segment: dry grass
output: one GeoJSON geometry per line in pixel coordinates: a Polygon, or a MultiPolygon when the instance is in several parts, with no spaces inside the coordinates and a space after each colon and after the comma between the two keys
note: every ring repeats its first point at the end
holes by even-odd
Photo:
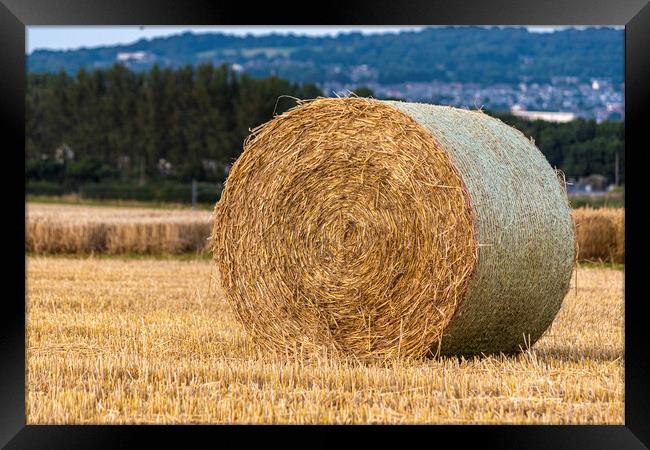
{"type": "Polygon", "coordinates": [[[206,248],[210,229],[211,212],[173,209],[118,208],[48,204],[28,204],[26,208],[26,251],[40,253],[82,253],[103,252],[111,254],[132,253],[173,254],[193,251],[200,252],[206,248]]]}
{"type": "MultiPolygon", "coordinates": [[[[186,209],[156,209],[28,203],[26,217],[26,251],[37,253],[89,253],[93,252],[120,253],[141,253],[158,254],[203,251],[211,229],[211,213],[207,211],[194,211],[186,209]]],[[[572,213],[576,228],[579,247],[579,260],[624,263],[624,208],[576,208],[572,213]]]]}
{"type": "Polygon", "coordinates": [[[215,294],[214,265],[208,261],[171,261],[29,257],[27,261],[28,330],[27,423],[533,423],[623,423],[623,272],[613,269],[578,268],[578,292],[572,287],[553,325],[532,349],[516,357],[396,361],[381,365],[365,365],[337,359],[294,360],[259,352],[243,330],[222,298],[215,294]]]}
{"type": "Polygon", "coordinates": [[[624,263],[625,254],[624,209],[620,208],[601,208],[595,209],[587,207],[573,210],[572,215],[575,223],[579,252],[578,259],[582,261],[596,261],[601,262],[624,263]]]}

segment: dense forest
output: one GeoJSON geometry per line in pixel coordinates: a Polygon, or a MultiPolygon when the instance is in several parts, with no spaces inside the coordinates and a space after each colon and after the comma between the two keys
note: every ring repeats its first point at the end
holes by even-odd
{"type": "Polygon", "coordinates": [[[178,70],[154,68],[148,72],[134,72],[117,65],[108,70],[80,71],[73,77],[65,74],[29,74],[26,104],[26,174],[28,179],[41,179],[72,183],[108,179],[166,178],[187,181],[192,179],[207,180],[223,180],[225,165],[238,156],[249,129],[296,104],[290,97],[313,98],[323,93],[312,85],[297,85],[276,77],[255,80],[245,75],[236,77],[224,66],[217,68],[204,64],[196,69],[189,66],[178,70]]]}
{"type": "MultiPolygon", "coordinates": [[[[310,84],[297,84],[277,77],[257,78],[234,73],[225,65],[218,67],[207,65],[175,69],[154,67],[146,72],[137,72],[118,65],[109,68],[91,71],[80,70],[74,77],[62,71],[57,74],[29,74],[26,103],[26,178],[28,182],[49,182],[73,191],[84,184],[101,182],[124,183],[188,182],[193,179],[220,183],[225,179],[228,166],[240,153],[243,141],[250,129],[295,105],[294,97],[304,99],[323,95],[318,88],[310,84]]],[[[624,172],[623,123],[578,120],[562,124],[526,120],[503,114],[497,116],[534,139],[551,164],[574,178],[600,173],[613,182],[615,156],[619,154],[621,179],[624,172]]],[[[372,96],[370,89],[362,88],[355,93],[362,96],[372,96]]]]}
{"type": "Polygon", "coordinates": [[[382,84],[436,80],[440,81],[484,84],[531,82],[549,82],[552,77],[574,77],[585,82],[594,77],[608,78],[615,84],[623,83],[624,74],[624,30],[608,28],[569,29],[548,33],[532,33],[522,27],[464,27],[434,27],[394,34],[365,35],[357,32],[321,37],[275,34],[260,36],[236,36],[219,33],[184,34],[148,40],[143,39],[131,44],[63,51],[37,50],[28,56],[28,71],[55,73],[62,69],[73,75],[81,68],[108,68],[118,60],[119,55],[134,55],[141,51],[139,57],[125,61],[132,69],[147,70],[155,64],[176,68],[188,65],[234,63],[242,65],[247,73],[257,77],[265,77],[273,74],[294,82],[321,82],[325,81],[352,82],[374,81],[382,84]],[[352,69],[363,65],[368,69],[360,72],[352,69]]]}

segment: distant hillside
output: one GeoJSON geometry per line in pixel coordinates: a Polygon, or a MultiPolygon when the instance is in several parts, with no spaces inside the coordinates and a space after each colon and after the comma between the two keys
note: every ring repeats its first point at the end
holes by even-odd
{"type": "Polygon", "coordinates": [[[224,63],[234,64],[235,69],[260,77],[274,74],[295,82],[388,83],[434,81],[488,84],[528,82],[547,83],[554,77],[576,77],[580,82],[594,78],[608,78],[614,83],[622,83],[624,75],[624,30],[597,28],[581,30],[570,29],[551,33],[530,33],[524,28],[445,27],[403,32],[399,34],[363,35],[359,33],[341,34],[335,37],[310,37],[290,35],[277,35],[237,37],[220,33],[200,34],[187,33],[170,37],[139,41],[133,44],[66,51],[38,50],[27,56],[29,72],[57,72],[62,69],[73,74],[81,68],[103,68],[119,63],[136,70],[148,69],[155,64],[174,67],[190,64],[210,63],[216,65],[224,63]]]}

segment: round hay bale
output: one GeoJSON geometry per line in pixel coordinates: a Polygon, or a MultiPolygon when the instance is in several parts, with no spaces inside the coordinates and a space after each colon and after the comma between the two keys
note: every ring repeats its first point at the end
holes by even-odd
{"type": "Polygon", "coordinates": [[[259,345],[282,353],[325,348],[360,358],[418,357],[433,354],[511,353],[536,341],[552,322],[567,291],[575,260],[573,227],[565,191],[540,151],[518,131],[481,112],[431,105],[356,98],[318,99],[303,103],[254,130],[245,143],[243,152],[232,168],[215,211],[212,245],[225,296],[243,325],[259,345]]]}

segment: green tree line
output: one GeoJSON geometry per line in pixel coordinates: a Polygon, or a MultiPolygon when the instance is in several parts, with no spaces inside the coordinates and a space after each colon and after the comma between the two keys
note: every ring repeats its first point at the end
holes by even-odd
{"type": "Polygon", "coordinates": [[[81,70],[73,77],[62,71],[57,74],[29,74],[26,103],[26,179],[54,181],[74,185],[85,182],[109,179],[131,180],[167,178],[178,181],[200,180],[221,181],[225,176],[224,168],[236,158],[250,129],[295,105],[294,98],[315,98],[323,93],[313,84],[298,85],[276,77],[256,79],[243,75],[237,76],[224,65],[216,68],[210,65],[175,69],[154,67],[148,72],[135,72],[118,65],[109,69],[89,71],[81,70]]]}
{"type": "Polygon", "coordinates": [[[591,78],[608,78],[616,85],[624,82],[624,31],[620,29],[591,28],[558,30],[552,33],[531,33],[523,27],[434,27],[400,33],[364,34],[359,32],[343,33],[333,36],[312,37],[286,34],[236,36],[220,33],[184,34],[148,40],[142,39],[132,44],[81,49],[70,51],[36,50],[27,57],[29,72],[55,72],[61,68],[73,74],[82,67],[110,67],[121,52],[147,52],[152,60],[133,62],[132,67],[145,70],[155,63],[173,66],[189,64],[228,62],[246,65],[247,72],[257,77],[264,77],[273,73],[296,82],[338,81],[344,83],[374,81],[384,84],[434,80],[483,84],[533,82],[547,83],[557,76],[571,76],[588,83],[591,78]],[[357,78],[350,69],[366,64],[373,71],[357,78]]]}
{"type": "Polygon", "coordinates": [[[542,152],[552,166],[563,171],[567,178],[579,179],[594,174],[604,175],[610,183],[614,183],[616,177],[615,172],[617,154],[619,159],[619,183],[623,184],[625,179],[624,172],[625,157],[624,144],[624,123],[617,121],[607,121],[600,123],[590,120],[577,119],[566,123],[556,123],[539,120],[532,121],[508,114],[498,114],[493,114],[506,123],[518,129],[525,135],[533,139],[536,145],[542,152]]]}
{"type": "MultiPolygon", "coordinates": [[[[26,180],[45,181],[74,189],[86,183],[109,182],[134,183],[167,181],[184,182],[194,179],[219,183],[225,179],[227,168],[241,152],[243,141],[251,129],[296,104],[292,97],[304,99],[318,97],[323,94],[314,84],[298,84],[273,76],[261,79],[234,73],[226,66],[214,67],[210,65],[188,66],[176,69],[155,67],[145,72],[135,72],[117,64],[109,69],[81,70],[72,76],[62,71],[56,74],[29,74],[26,103],[26,180]]],[[[598,173],[614,181],[614,156],[619,153],[621,181],[624,181],[623,123],[578,120],[562,124],[526,120],[509,115],[496,115],[532,138],[553,166],[563,170],[568,177],[578,177],[598,173]]],[[[357,95],[372,96],[372,90],[358,89],[357,95]]]]}

